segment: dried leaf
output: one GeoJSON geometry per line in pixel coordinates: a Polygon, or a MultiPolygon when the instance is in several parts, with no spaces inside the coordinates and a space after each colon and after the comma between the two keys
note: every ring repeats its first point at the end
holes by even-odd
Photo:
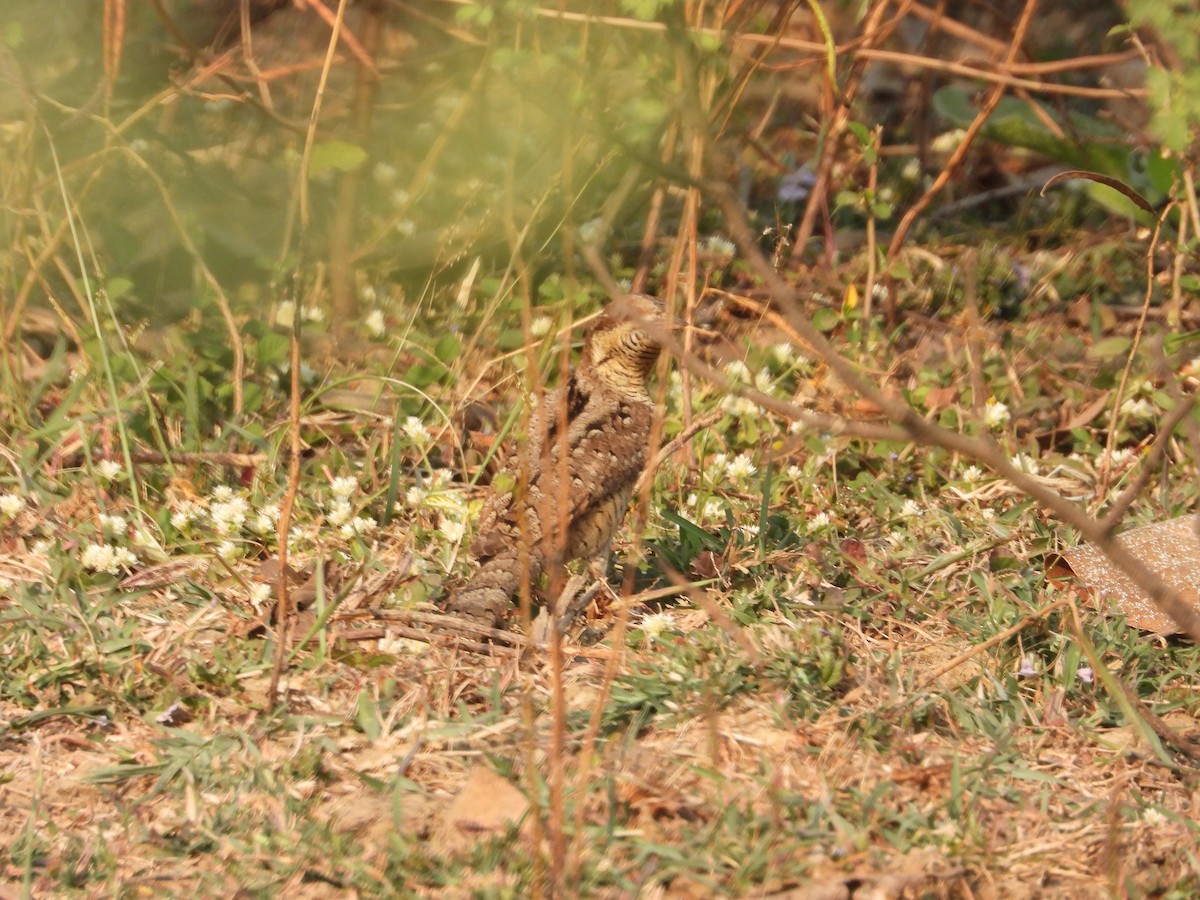
{"type": "Polygon", "coordinates": [[[520,823],[530,805],[523,794],[507,781],[484,766],[476,766],[472,770],[466,783],[447,811],[439,833],[441,849],[467,849],[481,841],[485,841],[500,834],[511,825],[520,823]]]}
{"type": "MultiPolygon", "coordinates": [[[[1200,516],[1192,515],[1156,523],[1127,531],[1116,539],[1200,613],[1200,516]]],[[[1176,623],[1156,606],[1124,573],[1119,570],[1094,546],[1084,545],[1064,552],[1063,557],[1077,576],[1095,592],[1105,607],[1115,604],[1125,615],[1127,622],[1134,627],[1162,634],[1173,634],[1181,631],[1176,623]]]]}

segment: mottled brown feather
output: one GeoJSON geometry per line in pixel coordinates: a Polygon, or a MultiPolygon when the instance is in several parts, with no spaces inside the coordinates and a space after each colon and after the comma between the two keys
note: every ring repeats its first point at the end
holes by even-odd
{"type": "Polygon", "coordinates": [[[506,618],[521,583],[522,541],[527,546],[530,581],[535,581],[557,551],[560,522],[567,527],[563,562],[604,554],[627,509],[634,485],[645,464],[653,412],[645,381],[661,349],[657,341],[643,328],[645,322],[660,323],[663,311],[659,301],[639,295],[611,303],[587,332],[582,357],[565,385],[548,392],[530,418],[530,437],[524,450],[528,463],[528,484],[519,500],[512,492],[492,494],[486,502],[471,551],[480,566],[474,576],[450,598],[447,608],[456,614],[494,624],[506,618]],[[561,491],[562,453],[566,452],[566,491],[561,491]],[[560,430],[565,406],[567,427],[565,437],[560,430]]]}

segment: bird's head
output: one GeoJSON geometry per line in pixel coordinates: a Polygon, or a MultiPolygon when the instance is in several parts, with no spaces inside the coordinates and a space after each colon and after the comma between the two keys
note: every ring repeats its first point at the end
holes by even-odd
{"type": "Polygon", "coordinates": [[[617,300],[610,304],[592,324],[585,337],[584,364],[602,383],[634,399],[649,401],[646,380],[661,351],[661,345],[655,335],[665,322],[665,310],[662,301],[645,295],[635,294],[617,300]]]}

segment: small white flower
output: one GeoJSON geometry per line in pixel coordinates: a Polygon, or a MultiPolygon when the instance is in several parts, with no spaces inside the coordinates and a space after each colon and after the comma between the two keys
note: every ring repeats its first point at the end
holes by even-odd
{"type": "Polygon", "coordinates": [[[410,219],[403,219],[396,223],[395,229],[398,234],[403,237],[410,237],[416,232],[417,228],[416,223],[410,219]]]}
{"type": "Polygon", "coordinates": [[[984,476],[982,469],[974,465],[970,465],[961,472],[960,476],[961,480],[970,483],[974,483],[980,481],[984,476]]]}
{"type": "Polygon", "coordinates": [[[260,534],[272,531],[278,524],[281,514],[281,510],[278,503],[271,503],[261,509],[256,515],[251,524],[252,530],[260,534]]]}
{"type": "Polygon", "coordinates": [[[184,499],[172,514],[170,520],[172,527],[179,531],[183,531],[203,514],[204,510],[202,506],[194,501],[184,499]]]}
{"type": "Polygon", "coordinates": [[[105,459],[97,463],[96,468],[96,472],[99,477],[105,481],[112,481],[116,479],[121,475],[123,470],[121,465],[118,461],[110,459],[105,459]]]}
{"type": "Polygon", "coordinates": [[[1037,475],[1039,470],[1036,461],[1028,455],[1019,453],[1011,459],[1011,463],[1018,469],[1032,475],[1037,475]]]}
{"type": "Polygon", "coordinates": [[[702,241],[700,247],[701,252],[726,259],[732,259],[736,251],[736,246],[730,241],[725,238],[718,235],[711,235],[702,241]]]}
{"type": "Polygon", "coordinates": [[[1020,668],[1017,673],[1018,677],[1033,677],[1038,675],[1039,671],[1036,666],[1034,657],[1030,655],[1026,655],[1022,657],[1020,668]]]}
{"type": "Polygon", "coordinates": [[[215,532],[219,535],[226,536],[238,532],[244,525],[250,511],[248,502],[243,498],[237,496],[224,501],[215,502],[210,506],[209,515],[215,532]]]}
{"type": "Polygon", "coordinates": [[[1115,448],[1111,454],[1111,464],[1114,466],[1120,466],[1125,464],[1130,458],[1134,456],[1135,451],[1130,448],[1115,448]]]}
{"type": "Polygon", "coordinates": [[[813,531],[817,531],[825,529],[832,523],[828,513],[823,511],[811,517],[808,521],[808,530],[813,531]]]}
{"type": "Polygon", "coordinates": [[[295,317],[295,303],[290,300],[284,300],[279,303],[274,318],[274,324],[279,327],[286,329],[290,329],[294,327],[295,317]]]}
{"type": "Polygon", "coordinates": [[[122,535],[126,533],[128,526],[127,520],[122,516],[114,514],[100,513],[98,516],[99,523],[102,529],[115,534],[122,535]]]}
{"type": "Polygon", "coordinates": [[[752,374],[745,362],[741,360],[734,360],[724,365],[724,371],[727,377],[731,381],[737,381],[752,382],[753,378],[752,374]]]}
{"type": "Polygon", "coordinates": [[[914,156],[908,160],[902,169],[901,174],[902,179],[906,181],[913,182],[917,181],[921,174],[921,168],[919,159],[914,156]]]}
{"type": "Polygon", "coordinates": [[[981,517],[986,521],[991,521],[995,519],[996,515],[996,510],[989,507],[985,507],[980,510],[981,517]]]}
{"type": "Polygon", "coordinates": [[[800,466],[793,464],[788,467],[785,473],[786,478],[791,481],[797,481],[801,479],[803,475],[803,471],[800,466]]]}
{"type": "Polygon", "coordinates": [[[887,287],[885,284],[877,282],[872,287],[872,298],[876,301],[882,302],[887,301],[890,295],[887,287]]]}
{"type": "Polygon", "coordinates": [[[649,643],[654,643],[666,631],[676,628],[676,618],[671,612],[662,611],[645,615],[639,625],[649,643]]]}
{"type": "Polygon", "coordinates": [[[756,524],[747,524],[740,526],[742,531],[748,536],[755,537],[760,533],[760,526],[756,524]]]}
{"type": "Polygon", "coordinates": [[[272,592],[272,585],[260,582],[251,583],[249,598],[251,605],[258,611],[270,600],[272,592]]]}
{"type": "Polygon", "coordinates": [[[0,514],[10,518],[16,517],[26,507],[26,499],[17,493],[5,493],[0,495],[0,514]]]}
{"type": "Polygon", "coordinates": [[[50,540],[44,538],[34,541],[31,547],[31,553],[36,557],[44,560],[49,558],[54,548],[54,543],[50,540]]]}
{"type": "Polygon", "coordinates": [[[934,138],[930,145],[931,149],[936,153],[943,154],[948,154],[954,151],[967,135],[963,129],[954,129],[943,133],[934,138]]]}
{"type": "Polygon", "coordinates": [[[376,338],[383,337],[386,331],[386,323],[384,313],[379,309],[373,309],[366,318],[364,324],[369,333],[376,338]]]}
{"type": "Polygon", "coordinates": [[[340,498],[334,500],[330,505],[326,518],[327,522],[334,526],[340,526],[347,523],[351,520],[354,511],[349,501],[340,498]]]}
{"type": "Polygon", "coordinates": [[[726,470],[728,476],[735,481],[742,481],[752,477],[757,471],[757,467],[752,463],[749,453],[741,453],[734,459],[728,463],[726,470]]]}
{"type": "Polygon", "coordinates": [[[233,499],[235,495],[233,489],[226,485],[219,485],[213,489],[210,496],[213,502],[222,503],[227,502],[233,499]]]}
{"type": "Polygon", "coordinates": [[[722,502],[716,499],[711,499],[705,502],[700,518],[704,520],[722,518],[724,514],[725,506],[722,502]]]}
{"type": "Polygon", "coordinates": [[[402,426],[404,432],[413,443],[422,446],[430,442],[433,437],[425,425],[416,416],[408,416],[402,426]]]}
{"type": "Polygon", "coordinates": [[[418,486],[413,486],[406,491],[405,498],[405,502],[410,506],[416,508],[421,506],[424,502],[427,496],[427,492],[418,486]]]}
{"type": "Polygon", "coordinates": [[[90,544],[85,546],[80,556],[81,564],[86,568],[93,571],[104,572],[115,575],[120,573],[122,568],[128,568],[137,563],[137,557],[128,549],[107,544],[90,544]]]}
{"type": "Polygon", "coordinates": [[[334,496],[345,499],[351,496],[358,488],[358,480],[352,476],[340,476],[333,479],[330,486],[331,491],[334,496]]]}
{"type": "Polygon", "coordinates": [[[904,501],[898,514],[902,517],[914,517],[921,514],[921,507],[916,501],[910,498],[904,501]]]}
{"type": "Polygon", "coordinates": [[[727,395],[721,402],[721,408],[732,416],[742,418],[756,417],[760,411],[760,407],[748,398],[737,395],[727,395]]]}
{"type": "Polygon", "coordinates": [[[465,526],[463,522],[454,520],[443,516],[439,525],[439,530],[443,536],[453,543],[457,543],[461,541],[465,532],[465,526]]]}
{"type": "Polygon", "coordinates": [[[778,364],[782,366],[790,365],[796,355],[793,347],[790,342],[781,342],[773,345],[770,349],[771,358],[778,364]]]}
{"type": "Polygon", "coordinates": [[[375,532],[378,527],[378,523],[373,517],[365,516],[359,516],[354,518],[350,523],[356,535],[365,536],[375,532]]]}
{"type": "Polygon", "coordinates": [[[403,208],[409,203],[410,195],[407,190],[400,189],[392,192],[391,197],[392,203],[397,207],[403,208]]]}
{"type": "Polygon", "coordinates": [[[541,338],[548,334],[552,326],[552,320],[547,316],[541,315],[531,321],[530,328],[530,332],[533,337],[541,338]]]}
{"type": "Polygon", "coordinates": [[[1006,404],[996,401],[990,398],[985,405],[984,414],[984,419],[985,423],[989,428],[994,429],[1000,428],[1004,426],[1010,421],[1011,417],[1010,411],[1006,404]]]}
{"type": "Polygon", "coordinates": [[[1142,822],[1147,825],[1153,827],[1160,827],[1169,820],[1159,810],[1148,807],[1144,811],[1141,817],[1142,822]]]}
{"type": "Polygon", "coordinates": [[[1121,413],[1137,421],[1145,421],[1154,419],[1157,412],[1154,406],[1150,401],[1143,398],[1128,398],[1121,404],[1121,413]]]}
{"type": "Polygon", "coordinates": [[[707,466],[707,472],[710,477],[720,477],[724,475],[729,461],[728,453],[719,452],[712,455],[707,466]]]}
{"type": "Polygon", "coordinates": [[[794,419],[787,425],[787,432],[790,434],[797,434],[804,430],[805,427],[805,423],[799,419],[794,419]]]}
{"type": "Polygon", "coordinates": [[[380,185],[387,185],[393,183],[396,179],[398,175],[398,171],[396,167],[386,162],[379,162],[373,167],[372,174],[373,179],[380,185]]]}
{"type": "Polygon", "coordinates": [[[218,543],[216,547],[216,553],[222,559],[228,562],[234,561],[240,557],[240,548],[238,544],[230,540],[226,540],[218,543]]]}
{"type": "Polygon", "coordinates": [[[322,322],[325,318],[325,311],[320,307],[316,305],[307,305],[302,308],[301,314],[302,316],[302,321],[317,323],[322,322]]]}

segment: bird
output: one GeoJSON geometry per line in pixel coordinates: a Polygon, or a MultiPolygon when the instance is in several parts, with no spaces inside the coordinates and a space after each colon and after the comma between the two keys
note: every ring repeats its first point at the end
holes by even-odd
{"type": "Polygon", "coordinates": [[[526,565],[532,585],[550,566],[579,559],[607,558],[610,543],[626,513],[634,486],[647,462],[654,409],[646,381],[662,350],[658,335],[666,320],[662,301],[644,294],[633,294],[611,301],[586,331],[581,357],[564,384],[547,392],[530,416],[529,438],[512,468],[512,490],[494,490],[485,502],[470,551],[479,566],[471,578],[449,596],[446,611],[487,627],[501,627],[509,614],[526,565]]]}

